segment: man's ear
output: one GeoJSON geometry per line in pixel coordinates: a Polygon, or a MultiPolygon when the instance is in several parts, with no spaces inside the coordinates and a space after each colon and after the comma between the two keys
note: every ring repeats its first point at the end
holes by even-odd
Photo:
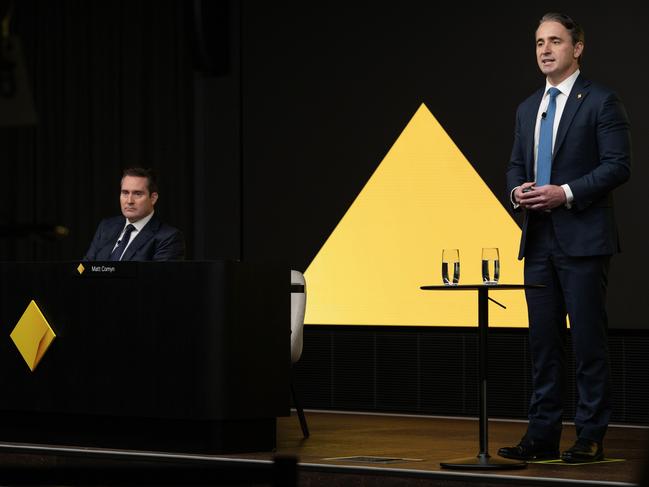
{"type": "Polygon", "coordinates": [[[158,193],[156,192],[152,192],[151,195],[152,205],[155,205],[157,201],[158,197],[158,193]]]}
{"type": "Polygon", "coordinates": [[[573,55],[575,59],[579,58],[583,52],[584,44],[580,41],[578,41],[574,46],[573,51],[573,55]]]}

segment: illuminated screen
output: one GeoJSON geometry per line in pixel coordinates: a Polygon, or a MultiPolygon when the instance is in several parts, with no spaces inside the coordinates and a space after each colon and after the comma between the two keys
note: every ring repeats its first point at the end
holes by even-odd
{"type": "MultiPolygon", "coordinates": [[[[523,283],[523,264],[517,257],[521,230],[427,107],[422,104],[356,198],[305,272],[308,294],[305,324],[434,326],[477,326],[477,291],[440,292],[419,290],[422,285],[442,284],[441,271],[442,248],[460,249],[460,284],[482,283],[481,256],[483,247],[496,247],[500,251],[500,283],[523,283]]],[[[491,291],[490,296],[505,305],[506,310],[490,302],[490,326],[524,327],[528,325],[524,291],[491,291]]]]}

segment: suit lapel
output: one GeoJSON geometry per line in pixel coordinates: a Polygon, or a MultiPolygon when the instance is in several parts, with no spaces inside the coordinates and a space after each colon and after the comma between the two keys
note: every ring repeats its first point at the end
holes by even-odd
{"type": "Polygon", "coordinates": [[[152,238],[154,237],[160,226],[160,221],[154,216],[136,236],[127,248],[122,257],[121,261],[127,261],[131,260],[138,250],[152,238]]]}
{"type": "Polygon", "coordinates": [[[123,230],[125,224],[125,220],[123,219],[114,224],[108,229],[108,233],[110,236],[107,241],[106,245],[103,246],[97,255],[96,260],[110,260],[110,256],[122,230],[123,230]]]}
{"type": "Polygon", "coordinates": [[[543,97],[544,89],[542,88],[533,97],[527,114],[525,119],[523,128],[526,138],[529,142],[529,146],[527,150],[526,167],[527,172],[530,177],[530,180],[534,180],[535,138],[536,121],[539,107],[543,97]]]}
{"type": "Polygon", "coordinates": [[[575,115],[588,95],[590,82],[583,79],[581,75],[579,75],[572,88],[562,114],[555,141],[553,151],[553,160],[560,149],[566,137],[566,135],[575,115]]]}

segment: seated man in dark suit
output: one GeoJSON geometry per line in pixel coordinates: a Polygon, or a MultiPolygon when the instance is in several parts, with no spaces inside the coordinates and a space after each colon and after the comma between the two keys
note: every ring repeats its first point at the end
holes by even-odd
{"type": "Polygon", "coordinates": [[[177,229],[163,223],[154,215],[154,206],[158,198],[158,190],[155,175],[150,169],[136,168],[129,168],[124,170],[121,182],[120,203],[123,216],[114,217],[102,220],[99,225],[84,260],[93,261],[163,261],[184,259],[185,245],[182,233],[177,229]]]}

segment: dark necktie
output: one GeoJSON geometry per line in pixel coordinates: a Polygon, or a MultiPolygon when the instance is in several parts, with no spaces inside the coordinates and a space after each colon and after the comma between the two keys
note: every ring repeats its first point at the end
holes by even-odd
{"type": "Polygon", "coordinates": [[[548,90],[550,98],[548,106],[544,118],[542,115],[541,122],[538,148],[537,161],[537,166],[536,185],[539,186],[550,184],[551,178],[552,153],[553,145],[553,130],[556,107],[556,97],[560,92],[557,88],[553,87],[548,90]]]}
{"type": "Polygon", "coordinates": [[[130,237],[130,235],[135,228],[132,224],[128,224],[121,239],[119,240],[117,245],[113,251],[110,256],[110,261],[118,261],[120,260],[125,249],[128,244],[130,237]]]}

